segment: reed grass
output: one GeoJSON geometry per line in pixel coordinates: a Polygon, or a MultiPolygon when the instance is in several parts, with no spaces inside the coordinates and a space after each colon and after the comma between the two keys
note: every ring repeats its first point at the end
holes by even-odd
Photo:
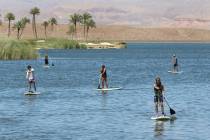
{"type": "Polygon", "coordinates": [[[39,57],[37,48],[38,49],[47,49],[45,48],[52,49],[86,49],[86,46],[81,44],[80,44],[76,41],[65,39],[52,38],[48,39],[43,42],[38,42],[35,40],[21,40],[2,38],[4,39],[0,39],[0,60],[17,60],[32,59],[36,59],[39,57]]]}
{"type": "Polygon", "coordinates": [[[35,49],[31,43],[31,42],[24,40],[23,42],[21,39],[21,41],[13,39],[0,39],[0,59],[3,60],[19,60],[30,59],[34,59],[38,58],[38,53],[36,49],[35,49]]]}

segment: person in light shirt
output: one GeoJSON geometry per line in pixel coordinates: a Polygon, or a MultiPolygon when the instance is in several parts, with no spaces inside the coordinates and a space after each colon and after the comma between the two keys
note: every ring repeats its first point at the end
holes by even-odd
{"type": "Polygon", "coordinates": [[[28,79],[29,87],[29,92],[33,92],[31,93],[36,92],[36,88],[35,79],[34,70],[29,64],[27,67],[26,76],[27,81],[28,79]],[[31,87],[33,83],[33,85],[34,91],[31,90],[31,87]]]}
{"type": "Polygon", "coordinates": [[[178,72],[178,60],[175,54],[173,54],[172,60],[173,68],[173,72],[178,72]]]}

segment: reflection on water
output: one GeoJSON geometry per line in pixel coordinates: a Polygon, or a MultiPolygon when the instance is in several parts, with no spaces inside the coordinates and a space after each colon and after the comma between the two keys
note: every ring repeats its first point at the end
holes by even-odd
{"type": "Polygon", "coordinates": [[[107,102],[107,98],[108,94],[107,93],[109,92],[105,91],[103,91],[101,92],[102,96],[102,108],[105,109],[106,109],[107,102]]]}
{"type": "Polygon", "coordinates": [[[25,103],[29,105],[34,105],[36,99],[38,98],[37,95],[25,95],[25,103]]]}
{"type": "Polygon", "coordinates": [[[154,136],[155,138],[159,138],[163,136],[165,131],[168,131],[167,128],[169,129],[170,127],[174,125],[175,121],[176,120],[171,120],[169,121],[155,121],[154,128],[154,136]],[[169,127],[166,127],[166,125],[169,125],[169,127]]]}
{"type": "Polygon", "coordinates": [[[162,121],[155,121],[154,131],[155,133],[154,132],[154,137],[159,137],[159,136],[163,135],[164,131],[164,123],[166,122],[162,121]]]}

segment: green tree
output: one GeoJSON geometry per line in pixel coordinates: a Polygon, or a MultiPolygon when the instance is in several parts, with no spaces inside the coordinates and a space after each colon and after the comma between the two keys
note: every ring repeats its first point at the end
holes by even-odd
{"type": "Polygon", "coordinates": [[[40,9],[36,7],[32,8],[30,11],[30,15],[31,13],[33,17],[32,18],[32,29],[36,39],[37,39],[37,35],[36,22],[36,15],[39,15],[40,13],[40,9]]]}
{"type": "Polygon", "coordinates": [[[84,40],[86,36],[86,34],[87,20],[88,22],[91,18],[92,20],[92,18],[91,14],[90,14],[86,12],[86,13],[83,14],[82,17],[83,30],[84,36],[84,40]]]}
{"type": "Polygon", "coordinates": [[[23,25],[21,21],[19,21],[15,23],[13,28],[16,29],[17,29],[17,38],[19,41],[20,37],[20,32],[23,27],[23,25]]]}
{"type": "Polygon", "coordinates": [[[87,41],[89,29],[92,28],[96,28],[96,24],[94,20],[92,19],[90,19],[86,21],[86,27],[87,25],[86,30],[86,41],[87,41]]]}
{"type": "Polygon", "coordinates": [[[22,25],[23,25],[21,29],[20,36],[21,37],[25,28],[27,23],[30,23],[30,19],[26,17],[25,17],[21,19],[22,25]]]}
{"type": "Polygon", "coordinates": [[[81,15],[76,13],[72,14],[74,15],[70,15],[70,24],[71,22],[74,26],[75,32],[74,31],[75,35],[76,37],[77,35],[77,23],[79,22],[80,24],[82,17],[81,19],[81,15]]]}
{"type": "Polygon", "coordinates": [[[25,17],[23,18],[17,22],[15,23],[13,28],[16,29],[17,29],[17,39],[20,39],[24,29],[27,23],[30,23],[30,20],[27,18],[25,17]]]}
{"type": "Polygon", "coordinates": [[[49,24],[49,22],[45,21],[42,23],[42,26],[44,26],[45,36],[46,40],[47,38],[47,28],[49,24]]]}
{"type": "Polygon", "coordinates": [[[16,19],[15,18],[15,17],[13,13],[7,13],[5,17],[8,22],[8,38],[10,36],[11,32],[11,21],[16,19]]]}
{"type": "Polygon", "coordinates": [[[54,29],[54,25],[57,25],[57,21],[56,18],[52,17],[51,19],[50,17],[49,23],[51,26],[51,31],[55,30],[54,29]]]}

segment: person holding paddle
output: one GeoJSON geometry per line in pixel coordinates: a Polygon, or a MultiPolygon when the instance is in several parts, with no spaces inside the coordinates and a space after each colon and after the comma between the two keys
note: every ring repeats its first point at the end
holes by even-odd
{"type": "Polygon", "coordinates": [[[107,76],[105,64],[104,66],[103,64],[100,71],[101,75],[102,89],[104,88],[104,81],[106,85],[106,88],[108,88],[107,76]]]}
{"type": "Polygon", "coordinates": [[[29,92],[33,93],[33,91],[31,90],[31,86],[33,83],[34,90],[36,93],[36,86],[35,81],[34,70],[29,64],[27,67],[26,76],[27,81],[28,79],[29,87],[29,92]]]}
{"type": "Polygon", "coordinates": [[[155,96],[154,95],[155,110],[157,117],[158,115],[158,106],[161,106],[161,109],[162,115],[165,115],[164,110],[164,106],[163,101],[164,97],[163,96],[164,86],[162,85],[160,77],[157,77],[155,80],[154,86],[154,90],[155,96]]]}

